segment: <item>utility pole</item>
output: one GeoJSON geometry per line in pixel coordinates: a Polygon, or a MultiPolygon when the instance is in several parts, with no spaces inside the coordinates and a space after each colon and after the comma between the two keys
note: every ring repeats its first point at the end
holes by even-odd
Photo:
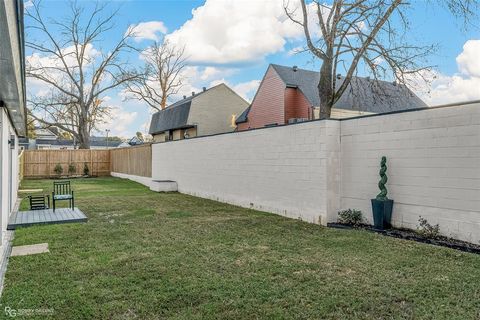
{"type": "Polygon", "coordinates": [[[106,129],[105,132],[106,130],[106,146],[107,150],[109,148],[109,144],[108,135],[110,131],[110,129],[106,129]]]}

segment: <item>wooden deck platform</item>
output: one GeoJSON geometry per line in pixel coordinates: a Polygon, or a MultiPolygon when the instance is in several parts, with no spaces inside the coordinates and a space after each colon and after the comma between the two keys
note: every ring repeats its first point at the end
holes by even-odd
{"type": "Polygon", "coordinates": [[[69,208],[59,208],[55,210],[55,212],[51,209],[42,210],[24,211],[20,211],[13,213],[9,220],[9,222],[7,226],[7,230],[13,230],[19,227],[24,227],[33,225],[46,224],[72,223],[79,222],[87,222],[87,216],[81,211],[76,207],[73,210],[69,208]]]}

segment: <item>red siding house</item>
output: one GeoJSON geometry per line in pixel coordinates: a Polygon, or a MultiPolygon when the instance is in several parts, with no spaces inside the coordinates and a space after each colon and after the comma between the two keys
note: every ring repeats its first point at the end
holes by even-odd
{"type": "MultiPolygon", "coordinates": [[[[251,105],[236,119],[237,131],[241,131],[268,126],[281,125],[317,119],[320,101],[317,85],[319,81],[319,72],[272,64],[268,67],[251,105]]],[[[389,82],[372,80],[368,78],[354,77],[346,91],[332,109],[331,118],[344,118],[362,115],[418,108],[428,106],[405,86],[389,82]]],[[[338,75],[337,80],[339,86],[344,79],[338,75]]]]}

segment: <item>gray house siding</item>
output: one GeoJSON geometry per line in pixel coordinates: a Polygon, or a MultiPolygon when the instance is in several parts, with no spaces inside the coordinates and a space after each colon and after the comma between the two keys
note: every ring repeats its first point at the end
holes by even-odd
{"type": "Polygon", "coordinates": [[[197,97],[193,99],[187,123],[197,126],[197,136],[221,133],[234,131],[236,129],[231,126],[231,121],[232,115],[239,116],[249,105],[247,101],[246,101],[224,84],[220,84],[215,87],[211,88],[197,97]]]}

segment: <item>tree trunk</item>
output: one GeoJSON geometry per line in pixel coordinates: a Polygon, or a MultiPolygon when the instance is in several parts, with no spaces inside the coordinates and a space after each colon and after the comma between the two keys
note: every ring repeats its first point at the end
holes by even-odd
{"type": "Polygon", "coordinates": [[[165,92],[162,96],[161,101],[161,106],[160,104],[161,110],[162,110],[166,108],[167,102],[167,98],[165,94],[165,92]]]}
{"type": "Polygon", "coordinates": [[[318,87],[320,102],[320,106],[319,119],[326,119],[330,118],[331,114],[332,105],[334,94],[332,72],[332,62],[325,59],[322,64],[320,71],[320,78],[319,82],[318,87]]]}
{"type": "Polygon", "coordinates": [[[78,135],[79,139],[78,140],[79,145],[79,149],[90,149],[90,135],[88,131],[87,125],[81,118],[79,122],[78,135]]]}

